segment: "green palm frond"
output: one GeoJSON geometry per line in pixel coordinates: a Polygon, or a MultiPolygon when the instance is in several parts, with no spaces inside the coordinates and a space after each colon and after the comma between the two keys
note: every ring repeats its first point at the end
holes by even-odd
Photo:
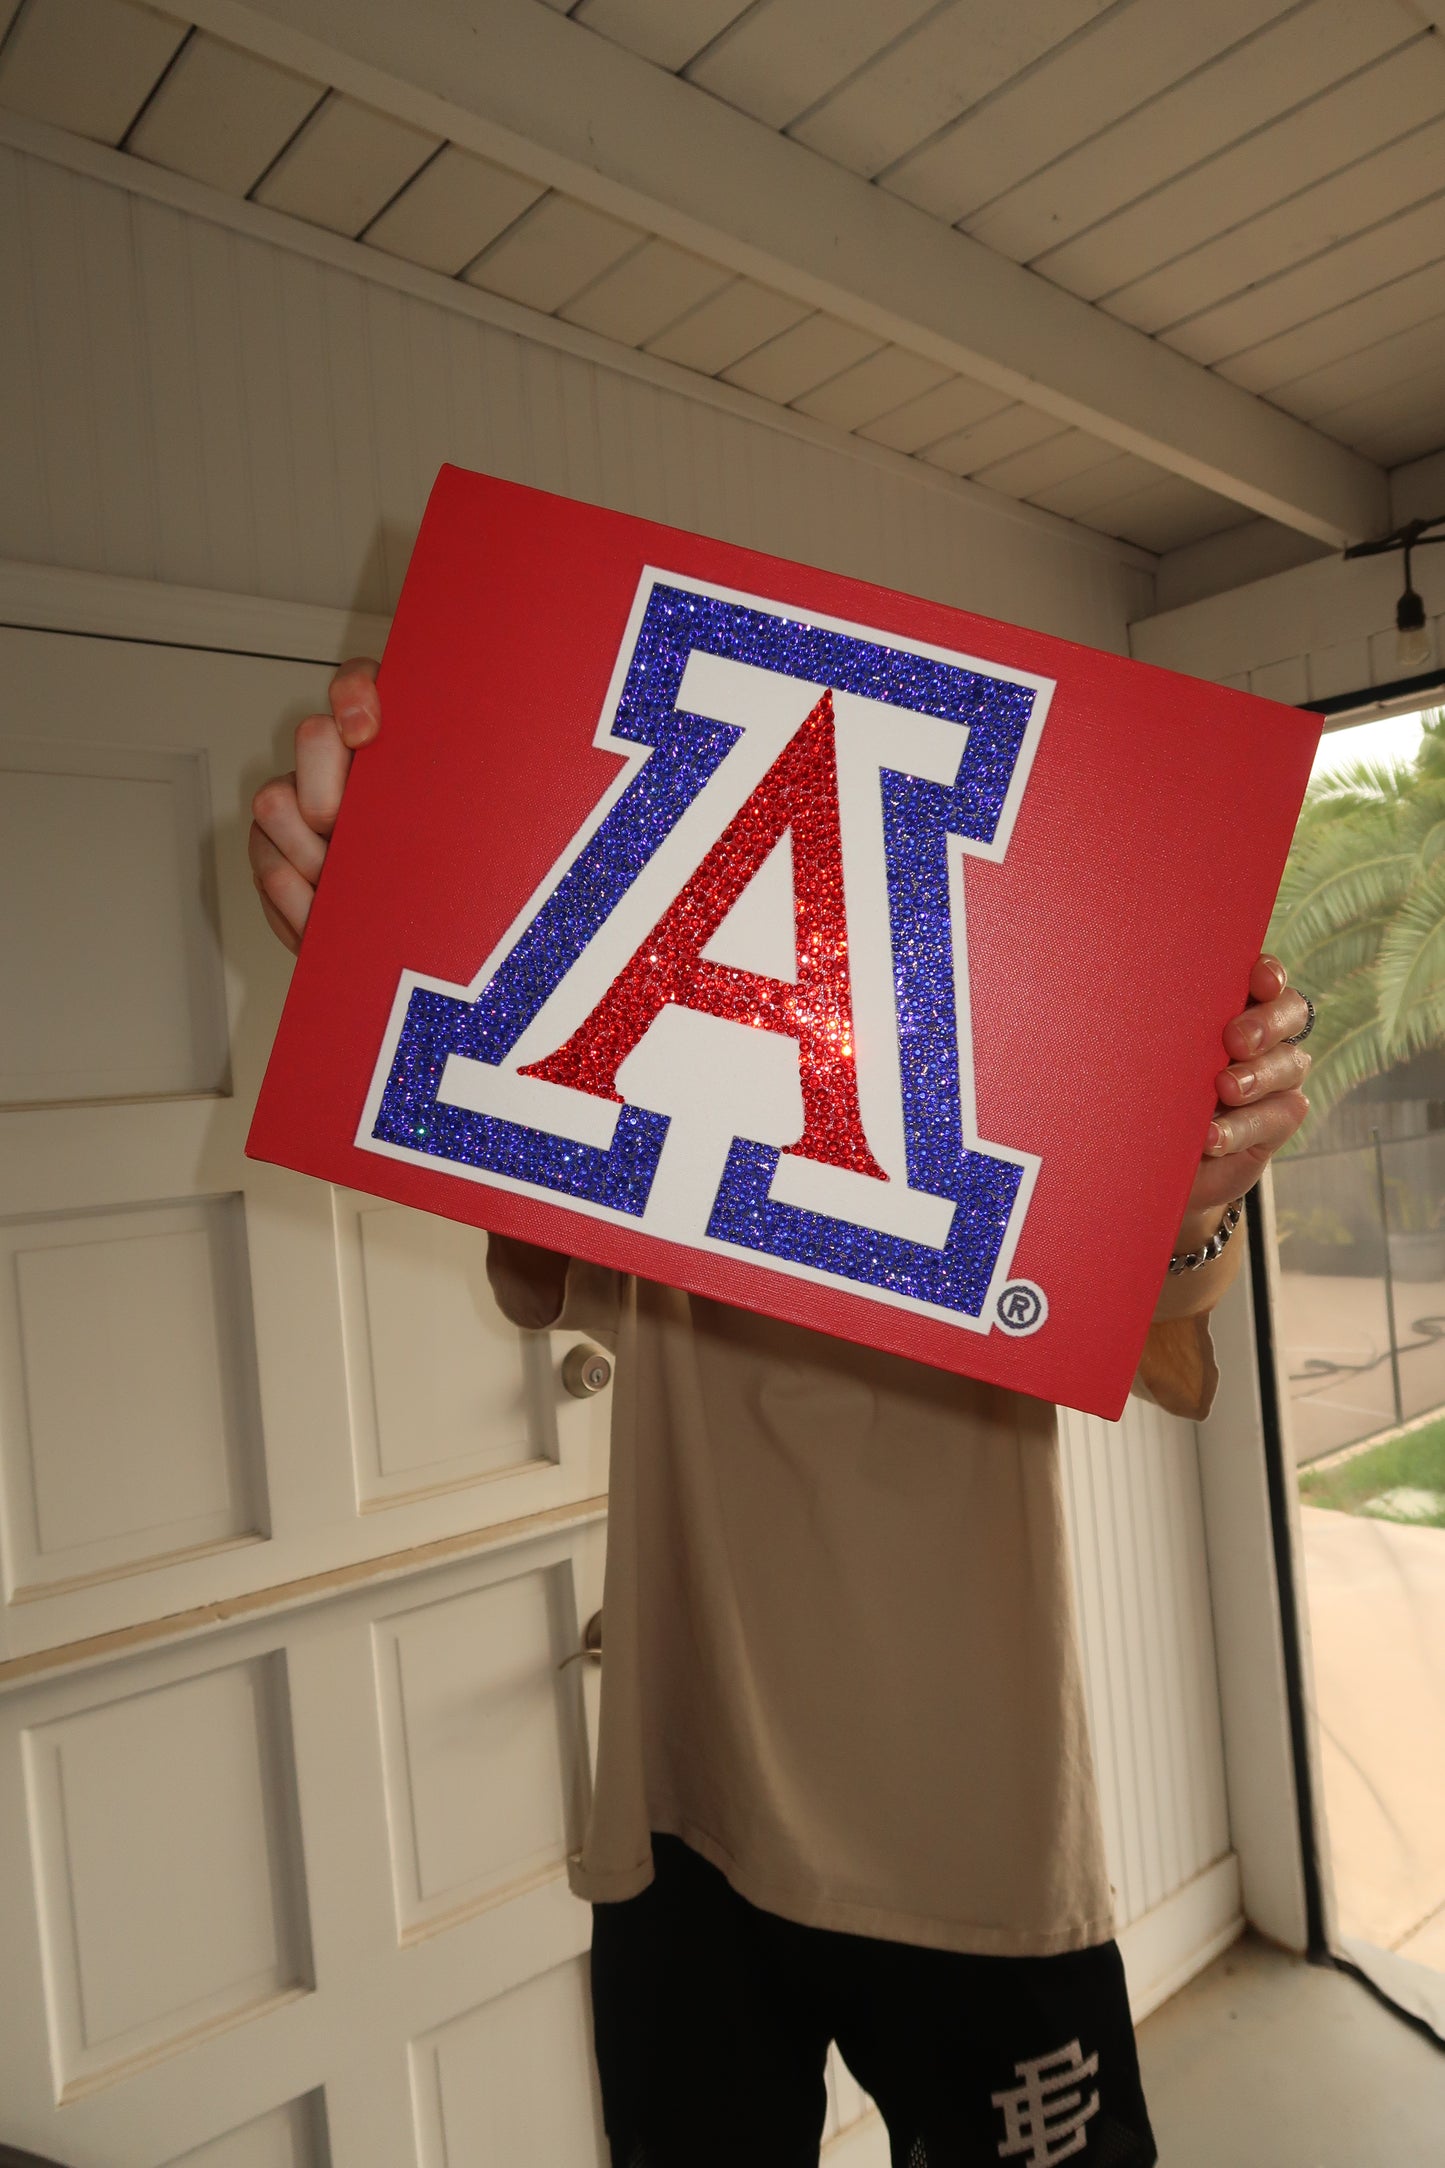
{"type": "Polygon", "coordinates": [[[1395,810],[1406,831],[1419,839],[1445,820],[1445,776],[1423,778],[1416,781],[1407,795],[1397,803],[1395,810]]]}
{"type": "Polygon", "coordinates": [[[1271,925],[1271,940],[1288,964],[1292,947],[1304,950],[1359,921],[1393,913],[1417,874],[1417,852],[1402,842],[1390,817],[1377,813],[1345,823],[1335,824],[1297,848],[1285,873],[1271,925]]]}
{"type": "MultiPolygon", "coordinates": [[[[1392,920],[1383,914],[1372,919],[1362,919],[1310,943],[1291,942],[1284,958],[1292,979],[1318,994],[1327,994],[1341,981],[1376,962],[1383,933],[1392,920]]],[[[1271,937],[1267,945],[1273,953],[1280,953],[1280,945],[1271,937]]]]}
{"type": "Polygon", "coordinates": [[[1314,1065],[1308,1091],[1316,1112],[1324,1112],[1369,1079],[1417,1053],[1445,1043],[1445,708],[1427,716],[1416,758],[1404,764],[1365,760],[1313,782],[1306,797],[1270,927],[1269,944],[1319,1001],[1319,1019],[1311,1044],[1314,1065]]]}
{"type": "Polygon", "coordinates": [[[1445,864],[1438,864],[1420,878],[1400,902],[1382,939],[1373,974],[1377,990],[1380,1023],[1386,1044],[1396,1058],[1440,1042],[1445,1033],[1445,864]]]}
{"type": "Polygon", "coordinates": [[[1445,708],[1428,711],[1423,718],[1423,733],[1415,764],[1417,773],[1421,778],[1445,779],[1445,708]]]}
{"type": "Polygon", "coordinates": [[[1304,803],[1304,815],[1325,815],[1332,817],[1363,806],[1394,802],[1407,796],[1418,778],[1413,763],[1362,759],[1344,768],[1332,771],[1311,781],[1304,803]]]}
{"type": "Polygon", "coordinates": [[[1374,800],[1337,809],[1335,816],[1308,826],[1302,824],[1293,841],[1290,867],[1285,880],[1298,877],[1299,861],[1307,854],[1318,851],[1337,852],[1353,848],[1362,853],[1394,842],[1415,841],[1426,824],[1407,799],[1387,801],[1374,800]],[[1359,839],[1352,845],[1349,839],[1359,839]]]}

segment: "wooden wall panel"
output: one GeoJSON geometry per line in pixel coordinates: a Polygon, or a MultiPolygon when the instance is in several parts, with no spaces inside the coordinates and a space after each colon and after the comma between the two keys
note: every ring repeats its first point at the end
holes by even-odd
{"type": "Polygon", "coordinates": [[[1118,1425],[1066,1411],[1062,1418],[1064,1461],[1088,1697],[1111,1871],[1121,1926],[1143,1918],[1226,1854],[1230,1840],[1220,1744],[1220,1719],[1194,1430],[1141,1401],[1132,1401],[1118,1425]]]}
{"type": "Polygon", "coordinates": [[[1042,627],[1117,652],[1150,593],[1147,576],[1061,530],[1057,535],[864,448],[826,442],[697,399],[629,372],[501,328],[5,149],[0,151],[0,277],[15,301],[0,321],[0,556],[384,614],[394,603],[430,480],[445,458],[1042,627]]]}

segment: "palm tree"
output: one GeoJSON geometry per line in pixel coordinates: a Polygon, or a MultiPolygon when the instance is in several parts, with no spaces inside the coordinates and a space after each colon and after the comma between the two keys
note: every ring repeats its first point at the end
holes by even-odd
{"type": "Polygon", "coordinates": [[[1358,1085],[1428,1048],[1445,1045],[1445,714],[1445,709],[1429,713],[1415,760],[1397,765],[1364,761],[1310,785],[1270,926],[1269,944],[1319,1004],[1309,1093],[1320,1115],[1358,1085]]]}

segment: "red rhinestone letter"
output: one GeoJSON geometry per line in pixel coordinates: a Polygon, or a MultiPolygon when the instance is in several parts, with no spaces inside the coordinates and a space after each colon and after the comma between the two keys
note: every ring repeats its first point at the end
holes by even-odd
{"type": "Polygon", "coordinates": [[[520,1072],[617,1101],[616,1072],[668,1002],[797,1039],[805,1128],[789,1152],[879,1179],[888,1179],[867,1145],[858,1105],[838,801],[832,694],[826,692],[591,1013],[559,1049],[520,1072]],[[701,952],[777,843],[788,829],[792,831],[797,975],[794,983],[708,961],[701,952]]]}

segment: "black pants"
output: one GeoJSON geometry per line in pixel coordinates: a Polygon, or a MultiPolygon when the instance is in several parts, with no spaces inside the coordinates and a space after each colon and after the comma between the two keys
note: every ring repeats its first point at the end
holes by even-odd
{"type": "Polygon", "coordinates": [[[830,2040],[885,2117],[895,2168],[997,2168],[1000,2161],[1038,2168],[1075,2158],[1082,2168],[1149,2168],[1157,2157],[1142,2094],[1121,1961],[1115,1944],[1043,1958],[975,1957],[796,1925],[750,1905],[712,1866],[673,1837],[653,1835],[656,1881],[634,1899],[595,1906],[592,1969],[596,2053],[613,2168],[816,2168],[825,2114],[824,2065],[830,2040]]]}

